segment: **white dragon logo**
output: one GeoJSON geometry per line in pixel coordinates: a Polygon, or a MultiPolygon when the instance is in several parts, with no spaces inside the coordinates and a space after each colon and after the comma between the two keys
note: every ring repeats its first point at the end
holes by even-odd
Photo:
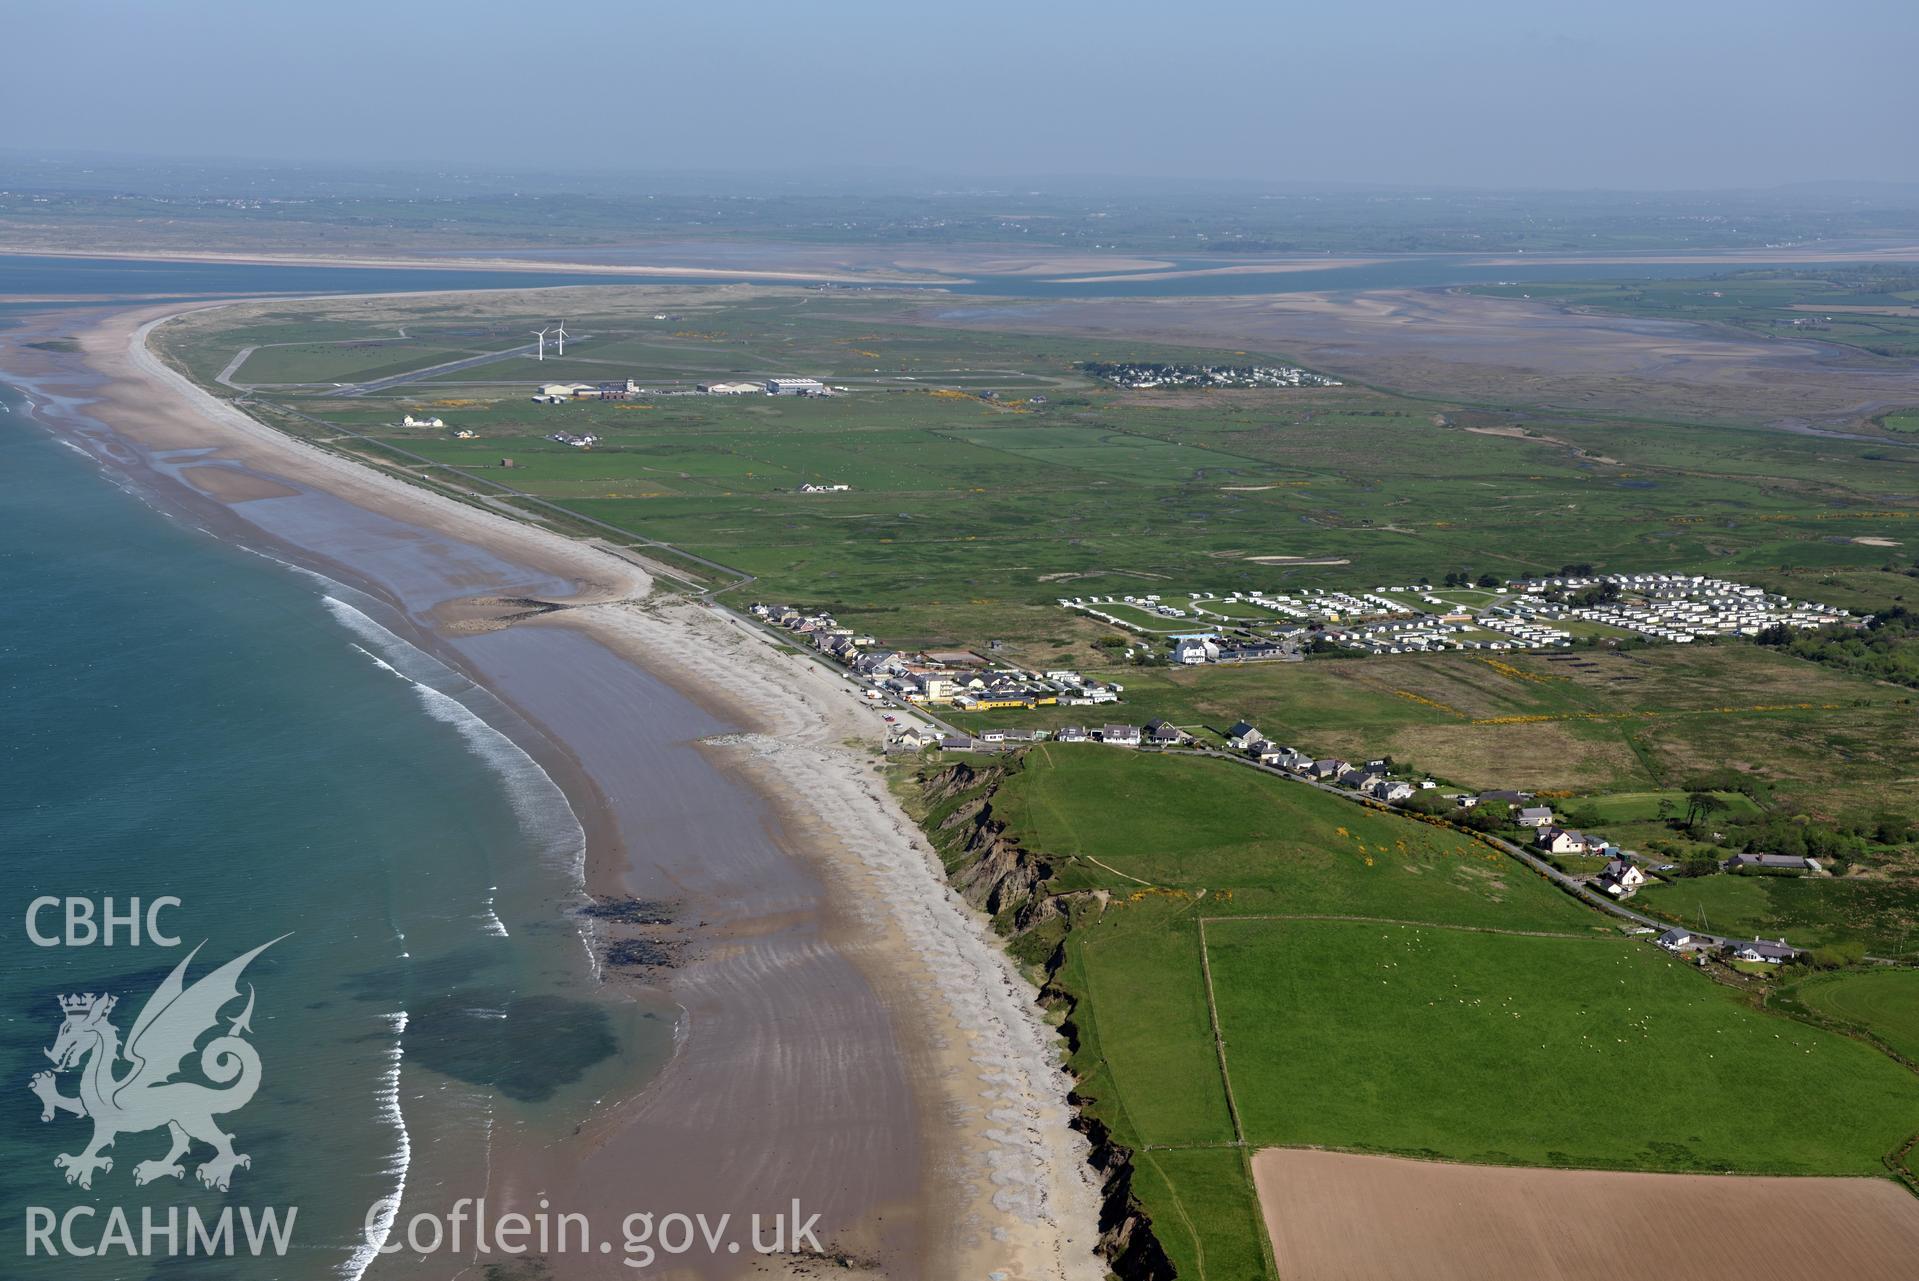
{"type": "Polygon", "coordinates": [[[249,984],[245,1008],[224,1034],[209,1040],[199,1055],[201,1073],[218,1087],[171,1079],[182,1071],[202,1035],[220,1022],[220,1011],[239,996],[238,981],[246,966],[278,938],[234,959],[188,987],[183,980],[199,946],[175,967],[142,1008],[123,1049],[109,1016],[118,1001],[113,995],[62,996],[59,1003],[65,1018],[53,1047],[45,1052],[55,1068],[34,1075],[29,1088],[41,1099],[43,1123],[62,1111],[94,1120],[94,1136],[83,1152],[54,1157],[69,1183],[90,1189],[95,1172],[111,1172],[113,1160],[103,1154],[119,1134],[167,1127],[172,1146],[163,1159],[142,1161],[133,1168],[135,1185],[186,1174],[180,1160],[196,1140],[214,1147],[216,1156],[198,1166],[196,1175],[206,1187],[227,1191],[235,1168],[250,1167],[250,1156],[233,1151],[232,1138],[213,1119],[243,1108],[256,1094],[262,1076],[259,1055],[242,1035],[249,1032],[255,997],[249,984]],[[84,1062],[77,1099],[59,1094],[56,1076],[84,1062]],[[115,1070],[123,1058],[132,1069],[118,1076],[115,1070]]]}

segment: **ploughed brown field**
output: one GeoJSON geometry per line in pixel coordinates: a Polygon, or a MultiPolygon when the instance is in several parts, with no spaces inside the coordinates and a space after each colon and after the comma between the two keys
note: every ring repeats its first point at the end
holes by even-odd
{"type": "Polygon", "coordinates": [[[1296,1149],[1267,1149],[1252,1158],[1256,1187],[1280,1275],[1291,1281],[1628,1281],[1681,1277],[1688,1281],[1912,1281],[1919,1273],[1919,1201],[1892,1181],[1876,1179],[1687,1175],[1477,1166],[1296,1149]]]}

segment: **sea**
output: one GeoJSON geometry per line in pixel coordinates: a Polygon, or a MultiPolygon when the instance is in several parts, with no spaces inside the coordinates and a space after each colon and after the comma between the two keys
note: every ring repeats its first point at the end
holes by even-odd
{"type": "MultiPolygon", "coordinates": [[[[670,1004],[605,997],[583,904],[583,828],[553,776],[506,731],[514,714],[451,667],[406,640],[379,600],[194,516],[51,430],[77,409],[0,372],[0,840],[6,874],[0,907],[0,1277],[262,1279],[435,1275],[394,1252],[393,1210],[480,1192],[497,1145],[563,1133],[631,1092],[672,1055],[676,1025],[670,1004]],[[71,997],[114,996],[109,1020],[126,1039],[177,965],[186,986],[261,945],[220,1014],[223,1032],[244,1012],[261,1065],[257,1095],[220,1121],[247,1160],[222,1192],[195,1177],[210,1148],[195,1146],[181,1176],[136,1183],[139,1165],[166,1156],[166,1130],[120,1133],[88,1190],[69,1184],[55,1157],[84,1153],[92,1123],[61,1110],[47,1121],[29,1083],[46,1070],[71,997]],[[218,1221],[226,1208],[295,1221],[285,1258],[147,1258],[143,1212],[218,1221]],[[77,1248],[100,1247],[116,1209],[127,1215],[140,1254],[113,1247],[94,1257],[26,1252],[30,1223],[71,1224],[77,1248]]],[[[488,287],[494,273],[354,273],[342,280],[298,269],[0,261],[0,297],[60,293],[93,299],[233,291],[488,287]]],[[[82,1069],[57,1076],[59,1094],[75,1097],[82,1069]]]]}
{"type": "MultiPolygon", "coordinates": [[[[584,833],[569,802],[504,705],[406,636],[379,601],[260,540],[211,529],[156,488],[71,442],[75,406],[0,367],[0,844],[6,876],[0,900],[0,1238],[0,1276],[110,1281],[345,1278],[428,1275],[394,1247],[393,1215],[472,1192],[502,1143],[537,1143],[618,1102],[673,1054],[676,1012],[658,1001],[606,999],[583,906],[584,833]],[[46,1070],[73,997],[114,997],[109,1020],[125,1038],[166,1000],[148,1001],[261,947],[219,1009],[223,1031],[239,1020],[261,1063],[257,1096],[221,1119],[245,1161],[224,1191],[197,1180],[206,1147],[190,1154],[181,1178],[136,1179],[169,1146],[163,1129],[121,1133],[87,1189],[69,1183],[56,1158],[83,1153],[92,1123],[60,1110],[46,1120],[30,1083],[46,1070]],[[285,1258],[155,1259],[112,1247],[93,1256],[118,1209],[139,1245],[145,1211],[163,1224],[190,1210],[214,1225],[226,1209],[295,1220],[285,1258]],[[53,1255],[27,1252],[29,1226],[52,1219],[73,1231],[53,1255]]],[[[646,281],[635,276],[110,261],[0,256],[0,320],[53,307],[221,295],[376,292],[646,281]]],[[[1068,286],[1007,277],[951,290],[1038,297],[1225,292],[1593,277],[1592,268],[1476,269],[1420,258],[1384,268],[1068,286]]],[[[61,1095],[74,1095],[79,1071],[56,1077],[61,1095]]]]}

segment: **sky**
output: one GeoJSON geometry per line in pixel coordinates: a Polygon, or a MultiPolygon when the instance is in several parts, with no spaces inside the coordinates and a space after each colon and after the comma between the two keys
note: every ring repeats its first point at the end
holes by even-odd
{"type": "Polygon", "coordinates": [[[0,148],[337,165],[601,172],[903,169],[958,178],[1098,176],[1526,188],[1695,189],[1830,180],[1918,181],[1919,0],[1320,0],[990,1],[933,4],[920,0],[331,0],[5,0],[0,5],[0,148]]]}

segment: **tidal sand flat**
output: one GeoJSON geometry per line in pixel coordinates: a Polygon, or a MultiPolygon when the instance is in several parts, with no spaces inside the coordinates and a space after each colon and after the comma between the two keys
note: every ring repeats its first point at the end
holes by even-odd
{"type": "MultiPolygon", "coordinates": [[[[672,899],[685,940],[682,967],[596,986],[567,903],[556,896],[539,928],[572,941],[582,992],[596,1006],[671,1007],[676,1037],[664,1069],[637,1055],[627,1076],[589,1074],[591,1099],[548,1097],[486,1118],[487,1155],[409,1185],[401,1216],[483,1194],[502,1210],[548,1201],[613,1222],[631,1212],[771,1214],[798,1200],[836,1251],[889,1277],[985,1274],[1095,1276],[1096,1211],[1081,1142],[1070,1130],[1053,1034],[994,945],[951,895],[874,772],[879,725],[835,680],[774,650],[721,612],[654,596],[645,569],[573,541],[436,497],[281,436],[190,385],[145,349],[154,310],[113,315],[81,335],[82,369],[49,355],[35,374],[56,426],[224,534],[265,547],[337,584],[340,617],[391,667],[394,653],[416,653],[468,684],[514,745],[562,787],[584,835],[580,875],[591,894],[672,899]],[[473,602],[534,596],[561,608],[514,622],[473,602]]],[[[553,1255],[553,1276],[632,1275],[616,1255],[553,1255]]],[[[453,1275],[464,1260],[376,1259],[368,1275],[453,1275]]],[[[701,1275],[743,1274],[752,1265],[722,1253],[684,1259],[701,1275]]],[[[459,1052],[408,1071],[480,1074],[459,1052]]],[[[484,1084],[508,1094],[539,1074],[523,1064],[484,1084]]],[[[547,1053],[560,1053],[580,1029],[562,1022],[547,1053]]]]}
{"type": "Polygon", "coordinates": [[[1906,1281],[1919,1254],[1919,1201],[1890,1180],[1864,1178],[1788,1178],[1525,1169],[1456,1164],[1302,1149],[1267,1149],[1253,1155],[1253,1173],[1279,1273],[1293,1281],[1616,1281],[1677,1275],[1704,1281],[1799,1281],[1813,1277],[1844,1277],[1851,1281],[1906,1281]]]}

